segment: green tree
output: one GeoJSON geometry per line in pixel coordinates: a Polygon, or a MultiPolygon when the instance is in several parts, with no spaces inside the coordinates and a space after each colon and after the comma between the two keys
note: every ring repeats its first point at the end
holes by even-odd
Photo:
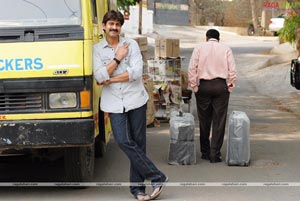
{"type": "Polygon", "coordinates": [[[285,20],[284,27],[278,31],[278,33],[279,37],[285,41],[286,41],[292,44],[296,42],[296,38],[297,34],[296,29],[299,28],[300,24],[300,16],[296,15],[292,15],[290,16],[285,18],[285,20]]]}
{"type": "Polygon", "coordinates": [[[135,5],[141,1],[142,0],[117,0],[117,5],[119,9],[124,10],[129,10],[129,6],[134,5],[135,5]]]}
{"type": "Polygon", "coordinates": [[[278,36],[279,34],[280,41],[285,41],[290,43],[291,44],[296,44],[296,47],[298,56],[300,56],[300,18],[299,14],[294,11],[293,12],[289,12],[286,18],[285,17],[284,27],[278,31],[278,36]]]}
{"type": "Polygon", "coordinates": [[[300,15],[299,6],[299,0],[287,0],[288,4],[290,5],[289,8],[292,8],[295,13],[295,14],[300,15]]]}

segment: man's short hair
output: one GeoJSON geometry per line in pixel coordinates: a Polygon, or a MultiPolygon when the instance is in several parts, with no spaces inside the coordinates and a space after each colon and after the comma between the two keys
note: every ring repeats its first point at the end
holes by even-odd
{"type": "Polygon", "coordinates": [[[209,39],[213,38],[219,40],[220,36],[220,34],[217,30],[213,29],[209,29],[206,33],[206,37],[209,39]]]}
{"type": "Polygon", "coordinates": [[[112,20],[116,20],[120,22],[122,26],[124,23],[124,17],[122,13],[118,11],[112,10],[109,11],[105,14],[103,18],[102,23],[105,24],[108,22],[106,21],[112,20]]]}

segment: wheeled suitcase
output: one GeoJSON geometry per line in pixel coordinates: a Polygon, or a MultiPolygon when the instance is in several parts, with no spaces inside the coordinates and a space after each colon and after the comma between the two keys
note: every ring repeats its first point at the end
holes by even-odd
{"type": "Polygon", "coordinates": [[[168,163],[171,165],[190,165],[196,163],[196,148],[195,144],[194,137],[195,124],[193,115],[189,113],[181,113],[176,111],[172,111],[170,115],[170,141],[169,150],[168,163]]]}
{"type": "Polygon", "coordinates": [[[229,119],[227,147],[226,163],[230,166],[248,166],[250,162],[250,143],[249,139],[250,121],[248,117],[245,112],[239,111],[233,111],[230,115],[229,119]]]}
{"type": "Polygon", "coordinates": [[[176,111],[172,111],[170,115],[170,122],[169,120],[170,126],[170,135],[172,140],[187,141],[194,141],[194,131],[195,127],[194,116],[190,113],[181,113],[176,111]]]}
{"type": "Polygon", "coordinates": [[[170,140],[169,151],[168,164],[173,165],[191,165],[196,163],[196,149],[195,141],[186,141],[170,140]]]}
{"type": "Polygon", "coordinates": [[[292,86],[299,90],[300,88],[300,61],[298,59],[294,59],[291,61],[290,78],[290,82],[291,86],[292,86]]]}

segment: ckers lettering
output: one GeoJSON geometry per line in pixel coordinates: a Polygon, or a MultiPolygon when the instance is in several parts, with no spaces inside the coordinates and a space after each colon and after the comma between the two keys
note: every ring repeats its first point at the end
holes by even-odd
{"type": "Polygon", "coordinates": [[[43,66],[42,59],[40,58],[16,58],[14,59],[0,59],[0,72],[9,71],[25,71],[38,70],[42,70],[44,65],[43,66]]]}

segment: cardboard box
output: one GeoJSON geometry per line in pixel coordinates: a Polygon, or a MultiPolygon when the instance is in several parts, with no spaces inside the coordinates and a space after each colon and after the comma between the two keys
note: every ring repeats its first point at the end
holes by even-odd
{"type": "Polygon", "coordinates": [[[156,58],[163,57],[163,58],[170,57],[178,57],[180,56],[179,39],[156,39],[155,44],[155,56],[156,58]]]}
{"type": "Polygon", "coordinates": [[[143,36],[139,37],[138,36],[139,43],[137,44],[142,45],[147,45],[148,44],[147,37],[143,36]]]}
{"type": "Polygon", "coordinates": [[[143,46],[147,46],[148,44],[147,37],[146,36],[134,35],[135,36],[130,36],[130,38],[134,39],[138,44],[140,47],[143,46]]]}
{"type": "Polygon", "coordinates": [[[173,39],[172,44],[172,53],[173,57],[180,57],[180,43],[179,39],[173,39]]]}
{"type": "Polygon", "coordinates": [[[142,56],[144,64],[145,63],[147,63],[148,57],[147,51],[141,51],[142,56]]]}
{"type": "Polygon", "coordinates": [[[148,46],[146,45],[140,45],[139,47],[141,52],[147,52],[148,48],[148,46]]]}
{"type": "Polygon", "coordinates": [[[147,54],[148,48],[148,41],[146,36],[136,35],[132,35],[134,36],[128,36],[133,39],[138,43],[142,56],[144,62],[147,62],[147,58],[148,58],[147,54]]]}

